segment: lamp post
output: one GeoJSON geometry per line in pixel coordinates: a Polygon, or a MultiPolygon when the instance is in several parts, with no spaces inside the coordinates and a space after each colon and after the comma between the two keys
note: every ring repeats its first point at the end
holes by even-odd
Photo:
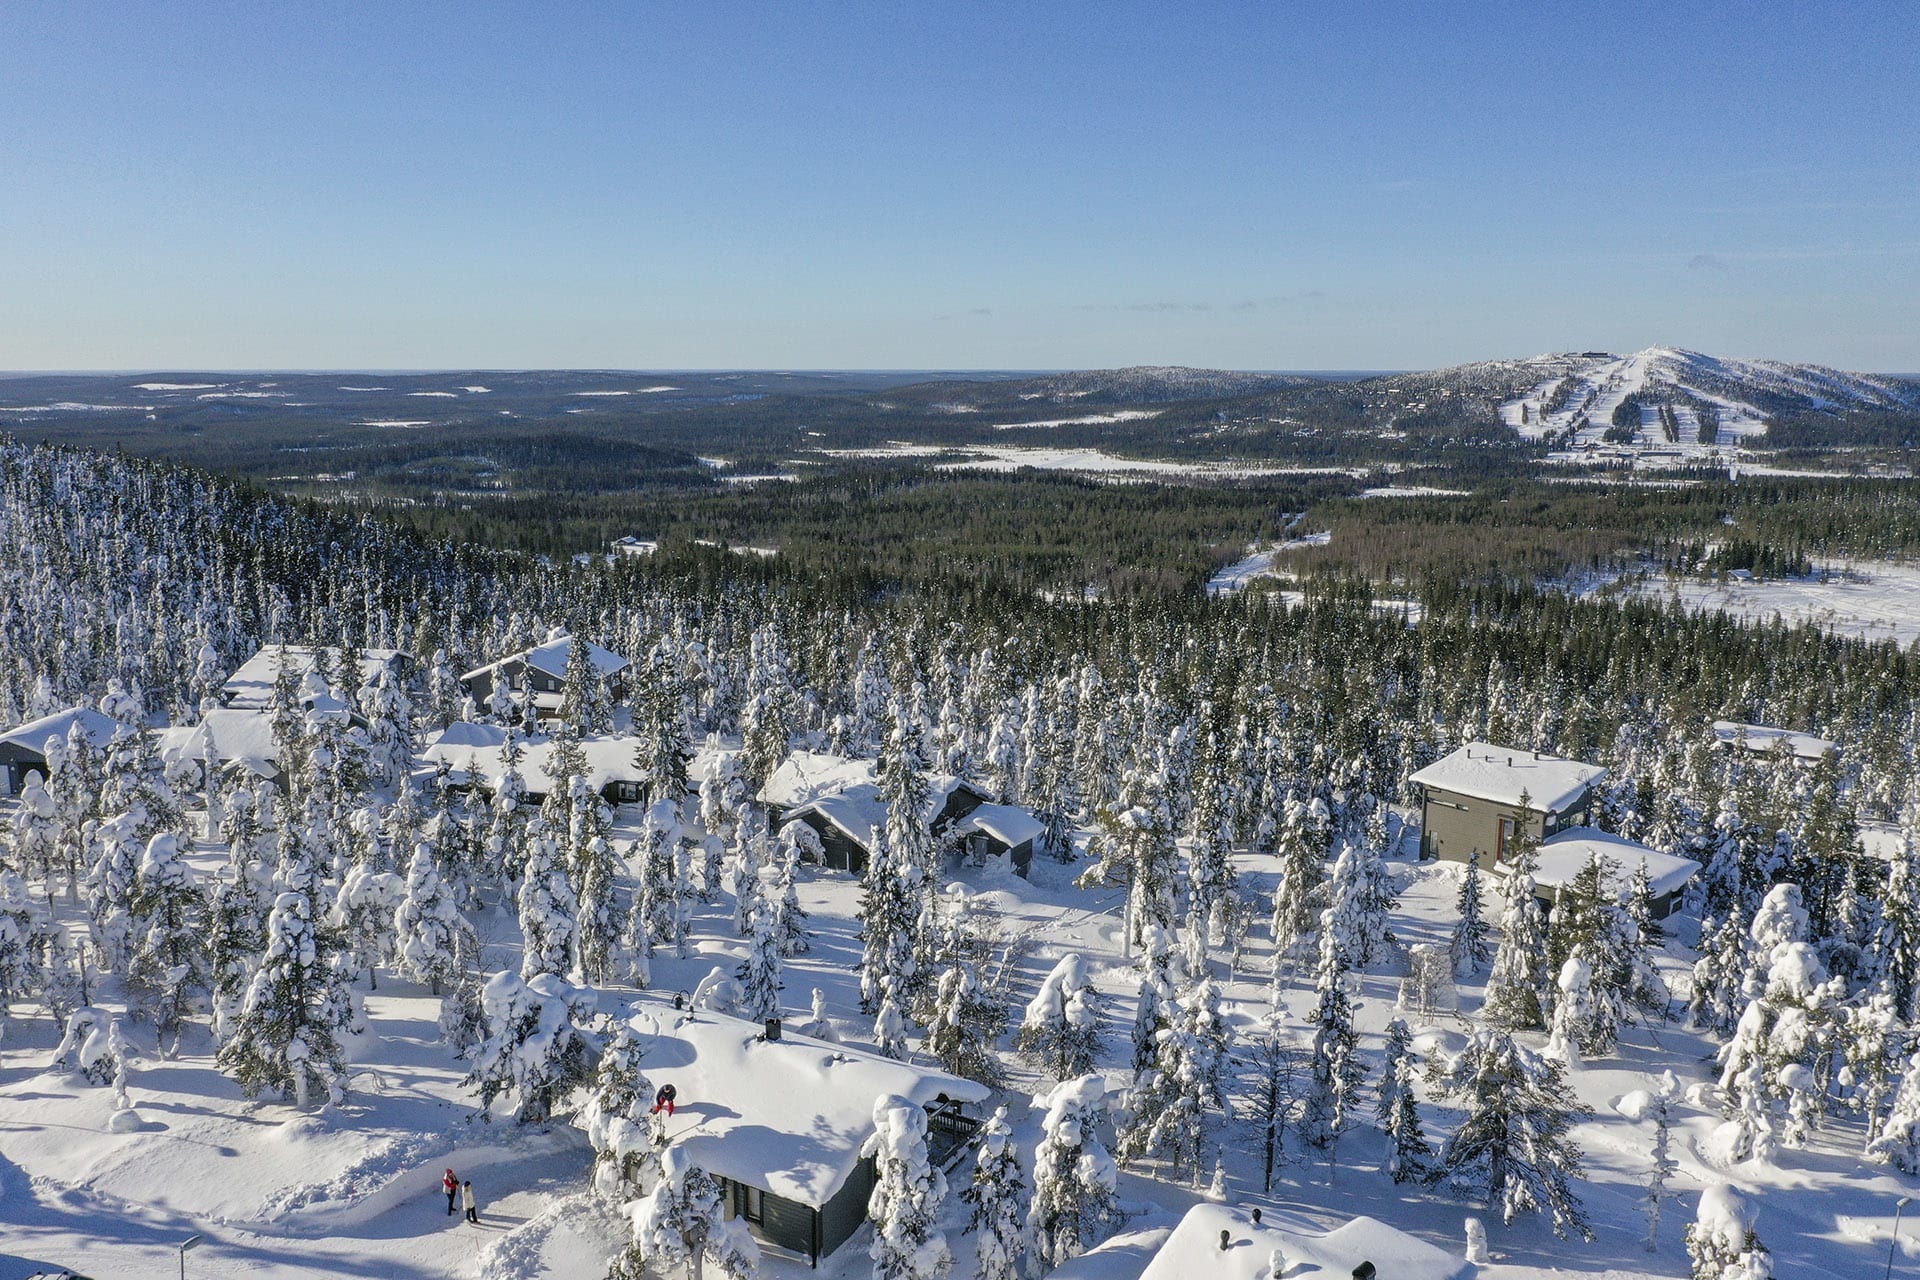
{"type": "Polygon", "coordinates": [[[178,1245],[180,1273],[181,1280],[185,1280],[185,1253],[199,1245],[203,1239],[202,1235],[194,1234],[183,1241],[178,1245]]]}
{"type": "Polygon", "coordinates": [[[1902,1214],[1904,1210],[1911,1202],[1911,1197],[1903,1196],[1896,1201],[1896,1215],[1889,1243],[1889,1249],[1885,1276],[1890,1280],[1902,1214]]]}

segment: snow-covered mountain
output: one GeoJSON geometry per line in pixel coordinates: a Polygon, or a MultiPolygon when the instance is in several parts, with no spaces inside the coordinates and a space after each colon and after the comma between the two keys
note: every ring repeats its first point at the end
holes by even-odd
{"type": "Polygon", "coordinates": [[[1849,372],[1818,365],[1721,358],[1673,347],[1653,347],[1627,355],[1604,353],[1559,353],[1495,365],[1461,367],[1460,374],[1478,370],[1537,375],[1530,389],[1500,404],[1501,419],[1526,438],[1552,442],[1577,451],[1613,450],[1693,456],[1730,448],[1764,432],[1771,418],[1793,412],[1841,413],[1856,411],[1920,413],[1920,386],[1905,381],[1849,372]]]}

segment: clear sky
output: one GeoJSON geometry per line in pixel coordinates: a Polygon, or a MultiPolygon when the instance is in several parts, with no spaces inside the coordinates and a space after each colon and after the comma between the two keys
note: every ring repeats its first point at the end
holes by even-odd
{"type": "Polygon", "coordinates": [[[1585,4],[813,3],[150,3],[0,1],[0,368],[588,367],[1043,368],[1172,363],[1248,368],[1415,368],[1567,348],[1630,350],[1658,343],[1883,371],[1920,371],[1920,6],[1904,3],[1585,4]]]}

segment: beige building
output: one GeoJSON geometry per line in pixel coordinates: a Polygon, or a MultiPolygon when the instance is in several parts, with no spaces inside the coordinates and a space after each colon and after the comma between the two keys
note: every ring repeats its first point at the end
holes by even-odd
{"type": "Polygon", "coordinates": [[[1421,856],[1464,862],[1477,850],[1483,866],[1490,870],[1501,860],[1520,823],[1537,843],[1569,828],[1586,826],[1590,818],[1592,793],[1607,771],[1603,767],[1531,751],[1472,741],[1416,773],[1409,779],[1422,795],[1421,856]]]}

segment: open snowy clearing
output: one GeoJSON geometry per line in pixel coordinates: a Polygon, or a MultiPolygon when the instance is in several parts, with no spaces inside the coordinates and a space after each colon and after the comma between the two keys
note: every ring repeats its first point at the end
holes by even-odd
{"type": "Polygon", "coordinates": [[[1739,617],[1763,620],[1777,617],[1787,622],[1809,622],[1834,633],[1874,640],[1892,640],[1904,648],[1920,641],[1920,566],[1886,562],[1856,562],[1825,567],[1821,576],[1803,579],[1628,578],[1585,594],[1628,594],[1665,599],[1697,610],[1722,610],[1739,617]]]}
{"type": "Polygon", "coordinates": [[[1111,424],[1155,418],[1161,415],[1161,410],[1118,410],[1108,413],[1087,415],[1078,417],[999,424],[995,424],[995,430],[1036,429],[1088,424],[1111,424]]]}
{"type": "Polygon", "coordinates": [[[1217,571],[1206,584],[1208,594],[1229,594],[1243,590],[1255,580],[1266,577],[1292,577],[1276,568],[1276,557],[1289,551],[1330,544],[1332,531],[1322,531],[1278,543],[1264,550],[1251,550],[1248,556],[1217,571]]]}

